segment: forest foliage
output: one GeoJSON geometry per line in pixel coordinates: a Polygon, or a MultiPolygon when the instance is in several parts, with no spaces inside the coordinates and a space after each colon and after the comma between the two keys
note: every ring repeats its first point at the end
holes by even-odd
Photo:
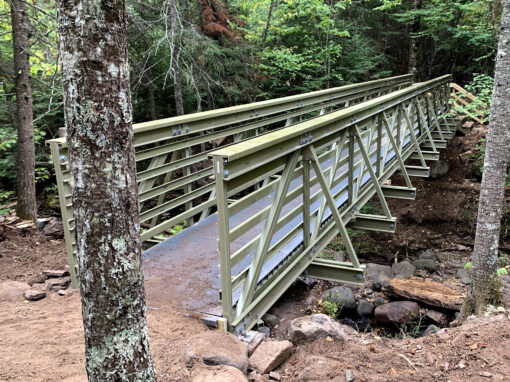
{"type": "MultiPolygon", "coordinates": [[[[409,69],[410,42],[415,41],[417,60],[417,80],[424,80],[452,72],[455,81],[490,100],[490,86],[494,65],[500,4],[496,1],[382,0],[353,1],[349,0],[210,0],[176,1],[178,12],[178,31],[171,29],[170,0],[128,0],[129,23],[128,38],[135,123],[176,114],[173,84],[175,72],[170,62],[177,46],[184,111],[188,113],[251,102],[407,73],[409,69]]],[[[58,129],[64,125],[60,77],[56,12],[54,0],[26,0],[30,29],[31,74],[34,98],[34,117],[36,144],[36,180],[39,193],[45,197],[54,193],[52,170],[44,140],[58,136],[58,129]]],[[[13,71],[12,30],[8,0],[0,1],[0,204],[13,197],[16,178],[16,118],[13,71]]]]}

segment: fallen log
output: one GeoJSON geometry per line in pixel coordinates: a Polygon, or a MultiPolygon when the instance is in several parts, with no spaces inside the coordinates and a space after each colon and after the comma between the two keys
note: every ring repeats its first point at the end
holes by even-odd
{"type": "Polygon", "coordinates": [[[465,295],[440,283],[415,279],[405,280],[391,279],[389,285],[383,288],[384,292],[392,296],[422,303],[429,306],[452,310],[458,310],[461,308],[465,295]]]}

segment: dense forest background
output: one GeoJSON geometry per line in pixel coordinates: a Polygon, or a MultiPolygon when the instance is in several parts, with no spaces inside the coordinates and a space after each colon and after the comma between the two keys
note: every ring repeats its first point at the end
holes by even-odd
{"type": "MultiPolygon", "coordinates": [[[[139,122],[289,95],[412,72],[418,81],[452,72],[455,81],[477,94],[488,97],[491,89],[501,5],[500,1],[377,0],[359,1],[313,0],[153,0],[147,1],[127,0],[130,20],[128,39],[131,70],[131,82],[135,122],[139,122]]],[[[58,135],[58,129],[64,125],[57,24],[54,0],[26,0],[30,38],[31,71],[34,100],[34,118],[36,153],[36,181],[43,208],[56,204],[52,171],[44,141],[58,135]]],[[[12,30],[9,1],[0,0],[0,205],[13,197],[16,180],[16,110],[14,86],[12,30]]]]}

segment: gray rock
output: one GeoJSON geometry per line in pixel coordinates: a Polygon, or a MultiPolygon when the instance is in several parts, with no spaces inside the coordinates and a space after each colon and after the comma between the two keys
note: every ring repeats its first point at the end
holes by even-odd
{"type": "Polygon", "coordinates": [[[468,271],[467,270],[463,268],[459,268],[457,271],[456,276],[457,280],[458,278],[462,284],[469,285],[471,282],[471,278],[468,271]]]}
{"type": "Polygon", "coordinates": [[[250,357],[249,360],[249,368],[256,371],[260,374],[265,374],[275,369],[283,363],[290,355],[292,353],[293,347],[292,343],[288,341],[270,341],[261,343],[250,357]]]}
{"type": "Polygon", "coordinates": [[[418,318],[419,316],[419,306],[417,303],[409,301],[396,301],[378,306],[375,310],[375,317],[376,321],[383,323],[406,324],[418,318]]]}
{"type": "Polygon", "coordinates": [[[373,304],[374,308],[375,308],[382,305],[386,303],[384,299],[381,297],[377,297],[373,300],[373,304]]]}
{"type": "Polygon", "coordinates": [[[245,373],[247,372],[248,362],[247,345],[238,339],[233,335],[229,333],[216,330],[210,330],[196,335],[190,338],[186,358],[186,363],[188,367],[192,367],[196,361],[201,359],[206,365],[226,365],[234,367],[245,373]]]}
{"type": "Polygon", "coordinates": [[[385,275],[390,279],[394,277],[394,273],[391,267],[389,266],[382,265],[373,263],[368,263],[365,270],[365,275],[367,279],[372,280],[378,275],[382,273],[383,274],[385,275]]]}
{"type": "Polygon", "coordinates": [[[328,290],[324,292],[322,296],[323,300],[327,300],[333,302],[338,305],[339,308],[343,308],[351,310],[356,308],[356,299],[352,290],[349,288],[341,286],[337,286],[328,290]]]}
{"type": "Polygon", "coordinates": [[[333,258],[335,261],[344,262],[346,261],[346,257],[344,253],[342,252],[334,252],[333,257],[333,258]]]}
{"type": "Polygon", "coordinates": [[[67,270],[43,270],[42,273],[42,275],[47,277],[47,278],[51,277],[54,278],[58,278],[62,277],[69,276],[69,271],[67,270]]]}
{"type": "Polygon", "coordinates": [[[345,372],[345,378],[346,382],[354,382],[355,379],[351,370],[350,369],[346,369],[345,372]]]}
{"type": "Polygon", "coordinates": [[[266,325],[267,325],[274,328],[275,326],[279,324],[279,320],[280,321],[278,317],[272,314],[268,313],[267,313],[262,316],[262,319],[266,325]]]}
{"type": "Polygon", "coordinates": [[[257,330],[258,332],[264,334],[268,339],[271,335],[271,329],[269,327],[265,326],[260,326],[257,330]]]}
{"type": "Polygon", "coordinates": [[[315,315],[305,316],[292,320],[290,326],[290,332],[291,340],[295,345],[314,341],[320,338],[331,337],[338,340],[346,340],[345,327],[324,314],[313,314],[315,315]]]}
{"type": "Polygon", "coordinates": [[[360,300],[356,309],[357,314],[362,317],[367,317],[371,316],[374,310],[374,308],[372,304],[366,300],[360,300]]]}
{"type": "Polygon", "coordinates": [[[435,261],[431,259],[418,259],[414,261],[413,261],[412,265],[417,269],[419,270],[423,270],[431,272],[435,271],[437,267],[436,266],[435,261]]]}
{"type": "Polygon", "coordinates": [[[46,298],[46,292],[39,289],[33,288],[30,289],[25,291],[24,294],[25,299],[31,301],[37,301],[43,299],[45,296],[46,298]]]}
{"type": "Polygon", "coordinates": [[[416,270],[415,266],[413,265],[408,261],[402,261],[398,263],[397,263],[392,266],[392,268],[394,272],[395,278],[400,279],[408,279],[413,275],[416,270]]]}
{"type": "Polygon", "coordinates": [[[433,325],[429,325],[425,330],[422,335],[424,337],[428,336],[435,333],[439,332],[439,328],[437,326],[433,325]]]}
{"type": "Polygon", "coordinates": [[[440,179],[447,175],[447,174],[449,170],[449,164],[445,161],[440,160],[438,161],[432,162],[430,165],[430,178],[435,179],[440,179]]]}
{"type": "Polygon", "coordinates": [[[436,260],[436,255],[435,251],[434,251],[430,249],[424,251],[419,254],[419,259],[425,259],[432,260],[436,260]]]}

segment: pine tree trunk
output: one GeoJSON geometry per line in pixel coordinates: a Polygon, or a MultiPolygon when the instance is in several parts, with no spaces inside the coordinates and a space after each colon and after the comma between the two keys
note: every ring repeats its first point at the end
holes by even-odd
{"type": "Polygon", "coordinates": [[[180,115],[184,115],[184,111],[182,89],[181,78],[180,59],[180,55],[181,45],[180,36],[178,36],[179,30],[179,21],[176,0],[169,0],[170,11],[171,25],[173,40],[173,46],[171,58],[172,71],[174,75],[174,93],[176,108],[176,114],[180,116],[180,115]]]}
{"type": "Polygon", "coordinates": [[[32,93],[30,78],[30,51],[28,33],[28,23],[26,11],[26,6],[24,0],[11,0],[11,12],[13,36],[14,67],[15,87],[17,111],[18,153],[18,170],[17,177],[18,185],[16,213],[20,218],[34,220],[37,215],[37,209],[35,185],[35,154],[33,120],[32,93]]]}
{"type": "Polygon", "coordinates": [[[264,51],[267,38],[268,34],[271,24],[272,14],[275,7],[276,0],[271,0],[270,7],[268,13],[266,25],[263,34],[261,41],[261,51],[264,51]]]}
{"type": "Polygon", "coordinates": [[[497,273],[497,266],[500,230],[506,173],[510,158],[510,130],[508,126],[508,119],[510,112],[510,0],[503,0],[503,13],[495,73],[495,82],[491,110],[491,118],[488,132],[480,196],[476,234],[473,255],[473,281],[471,293],[466,299],[463,309],[463,317],[472,313],[481,314],[488,304],[499,304],[501,299],[500,283],[497,273]]]}
{"type": "Polygon", "coordinates": [[[64,95],[64,106],[72,186],[72,200],[74,213],[80,285],[86,353],[86,365],[89,381],[156,381],[150,350],[146,318],[146,307],[141,256],[140,230],[132,123],[132,114],[126,34],[127,13],[124,0],[57,0],[64,95]]]}

